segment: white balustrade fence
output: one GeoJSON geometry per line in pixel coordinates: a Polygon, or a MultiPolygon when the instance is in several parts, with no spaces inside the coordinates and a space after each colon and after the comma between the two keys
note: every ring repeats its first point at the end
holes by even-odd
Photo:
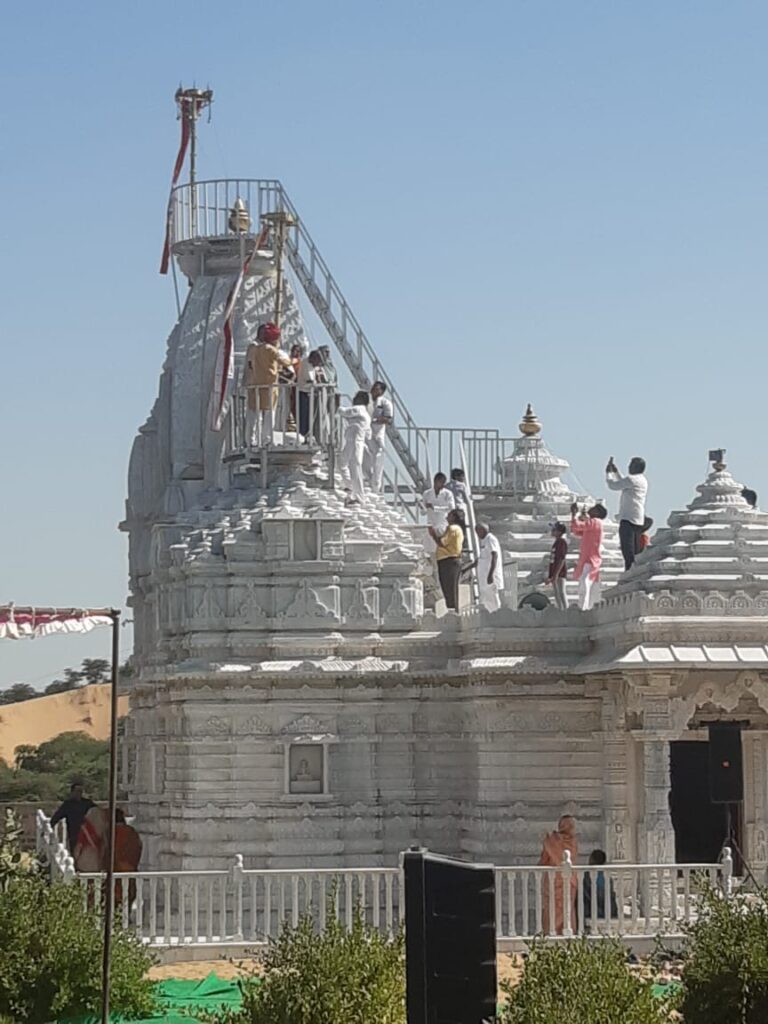
{"type": "MultiPolygon", "coordinates": [[[[133,928],[144,941],[153,946],[225,945],[242,943],[255,946],[277,936],[286,923],[295,926],[308,914],[321,930],[330,913],[351,929],[357,908],[366,924],[393,935],[401,925],[402,875],[398,869],[247,870],[238,857],[229,871],[140,872],[114,875],[116,915],[126,928],[133,928]]],[[[87,904],[100,909],[104,898],[104,874],[78,874],[76,878],[87,904]]]]}
{"type": "Polygon", "coordinates": [[[706,884],[730,894],[733,870],[732,854],[726,848],[721,864],[675,864],[671,865],[619,864],[599,866],[573,866],[567,853],[562,867],[500,867],[496,869],[496,924],[499,940],[528,940],[540,934],[570,936],[600,934],[632,938],[660,935],[671,937],[681,935],[684,926],[696,919],[699,895],[706,884]]]}
{"type": "MultiPolygon", "coordinates": [[[[357,908],[366,924],[392,935],[404,924],[404,880],[399,868],[253,870],[245,868],[239,855],[228,870],[119,873],[114,876],[116,915],[125,927],[134,929],[144,942],[159,949],[203,946],[260,945],[277,936],[285,924],[295,926],[306,914],[322,930],[330,913],[351,928],[357,908]]],[[[496,868],[496,923],[499,948],[518,949],[538,935],[567,938],[586,934],[615,936],[628,941],[679,937],[697,915],[701,890],[707,884],[730,896],[734,863],[727,848],[720,864],[618,864],[598,866],[573,865],[567,853],[562,867],[510,866],[496,868]]],[[[37,814],[37,851],[47,860],[53,879],[82,886],[85,904],[100,908],[104,900],[104,874],[76,874],[72,859],[41,811],[37,814]]]]}

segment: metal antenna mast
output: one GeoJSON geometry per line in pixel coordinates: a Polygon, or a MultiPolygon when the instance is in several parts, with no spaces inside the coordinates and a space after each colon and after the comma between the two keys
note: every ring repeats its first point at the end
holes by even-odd
{"type": "MultiPolygon", "coordinates": [[[[174,97],[179,108],[179,116],[182,120],[189,134],[190,146],[190,162],[189,179],[190,183],[194,187],[196,176],[196,129],[197,119],[204,109],[209,109],[210,119],[210,106],[213,100],[213,93],[211,89],[184,88],[179,87],[174,97]]],[[[197,190],[193,187],[191,191],[191,225],[193,237],[196,232],[197,220],[197,190]]]]}

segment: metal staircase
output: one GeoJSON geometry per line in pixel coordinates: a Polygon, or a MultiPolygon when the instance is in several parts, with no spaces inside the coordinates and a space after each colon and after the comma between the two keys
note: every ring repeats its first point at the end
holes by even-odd
{"type": "Polygon", "coordinates": [[[394,410],[393,424],[387,428],[387,435],[416,489],[423,491],[429,484],[428,467],[421,462],[408,440],[419,432],[416,423],[387,373],[383,368],[376,353],[290,199],[281,185],[277,196],[279,208],[291,214],[297,223],[291,230],[286,243],[286,252],[291,266],[319,318],[334,341],[358,387],[368,391],[376,379],[384,382],[394,410]]]}

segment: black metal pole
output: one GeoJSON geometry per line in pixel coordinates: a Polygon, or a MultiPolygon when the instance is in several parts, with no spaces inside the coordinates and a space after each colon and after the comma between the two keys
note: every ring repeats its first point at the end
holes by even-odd
{"type": "Polygon", "coordinates": [[[113,608],[110,612],[112,620],[111,714],[110,729],[109,802],[109,823],[106,880],[106,892],[104,898],[104,918],[102,984],[101,1024],[108,1024],[110,1013],[110,970],[114,907],[114,870],[117,784],[117,738],[120,611],[113,608]]]}

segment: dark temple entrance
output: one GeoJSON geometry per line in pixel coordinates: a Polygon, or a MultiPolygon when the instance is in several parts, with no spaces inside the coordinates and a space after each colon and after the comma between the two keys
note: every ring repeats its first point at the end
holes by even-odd
{"type": "MultiPolygon", "coordinates": [[[[675,857],[679,863],[713,863],[717,860],[725,839],[727,830],[726,804],[713,804],[710,799],[709,768],[709,742],[689,741],[670,742],[670,761],[671,777],[670,812],[675,834],[675,857]]],[[[742,848],[740,807],[731,804],[733,819],[732,828],[738,844],[742,848]]]]}

